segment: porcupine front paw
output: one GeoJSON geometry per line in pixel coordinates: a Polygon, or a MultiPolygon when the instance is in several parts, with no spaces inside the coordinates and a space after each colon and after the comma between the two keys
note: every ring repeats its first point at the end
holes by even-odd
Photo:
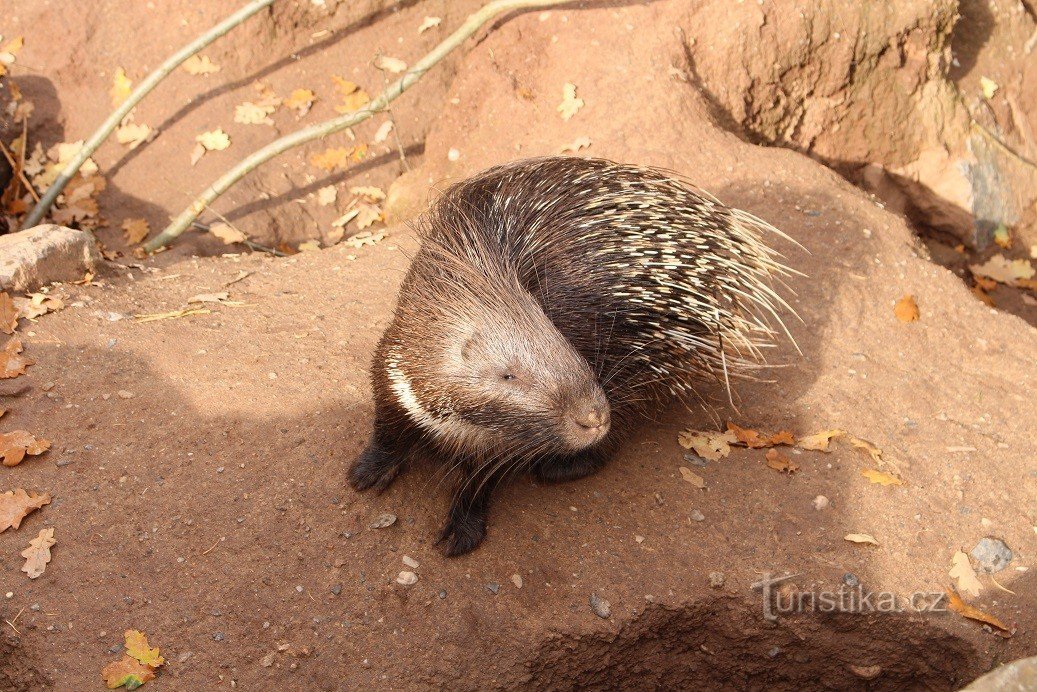
{"type": "Polygon", "coordinates": [[[541,461],[535,468],[534,475],[538,481],[546,483],[554,483],[570,481],[586,477],[598,471],[604,464],[604,457],[589,450],[575,455],[562,457],[555,457],[541,461]]]}
{"type": "Polygon", "coordinates": [[[400,472],[402,467],[402,460],[385,449],[374,440],[368,446],[354,462],[348,472],[349,483],[356,491],[362,491],[373,488],[380,492],[384,490],[390,485],[400,472]]]}
{"type": "Polygon", "coordinates": [[[486,522],[489,506],[489,491],[484,490],[473,495],[462,494],[454,499],[449,510],[447,520],[437,539],[437,544],[441,543],[445,544],[444,552],[449,558],[469,553],[480,545],[486,535],[486,522]]]}

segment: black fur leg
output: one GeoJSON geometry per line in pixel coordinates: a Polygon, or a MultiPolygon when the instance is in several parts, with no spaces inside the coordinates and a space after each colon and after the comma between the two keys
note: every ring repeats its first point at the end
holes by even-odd
{"type": "Polygon", "coordinates": [[[403,463],[402,457],[392,453],[376,440],[372,439],[368,446],[354,462],[348,472],[349,482],[356,491],[362,491],[373,488],[380,492],[386,489],[393,481],[401,471],[403,463]]]}
{"type": "Polygon", "coordinates": [[[564,482],[583,478],[596,472],[604,465],[605,459],[603,455],[594,451],[585,451],[575,455],[546,459],[536,465],[534,473],[536,479],[541,482],[550,483],[564,482]]]}
{"type": "Polygon", "coordinates": [[[445,543],[445,554],[449,557],[463,555],[475,549],[482,541],[486,534],[486,521],[488,514],[491,491],[488,482],[480,484],[478,479],[469,479],[466,486],[480,486],[477,490],[471,487],[467,487],[455,496],[449,509],[447,521],[439,535],[437,543],[445,543]]]}

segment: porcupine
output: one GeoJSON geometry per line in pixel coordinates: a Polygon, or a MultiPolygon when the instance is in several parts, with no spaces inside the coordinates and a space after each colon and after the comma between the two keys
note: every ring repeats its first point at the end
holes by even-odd
{"type": "Polygon", "coordinates": [[[773,344],[776,325],[784,329],[778,311],[790,309],[772,287],[774,277],[787,271],[762,239],[763,231],[780,232],[746,212],[728,208],[666,171],[579,157],[547,157],[520,161],[489,169],[448,189],[417,222],[422,243],[401,286],[395,314],[376,348],[371,369],[376,411],[372,439],[348,472],[351,485],[357,490],[386,488],[412,458],[433,457],[459,479],[440,539],[450,556],[470,552],[484,539],[490,496],[502,476],[529,470],[542,482],[579,479],[601,468],[636,422],[656,413],[675,398],[689,401],[705,381],[744,376],[762,360],[759,347],[773,344]]]}

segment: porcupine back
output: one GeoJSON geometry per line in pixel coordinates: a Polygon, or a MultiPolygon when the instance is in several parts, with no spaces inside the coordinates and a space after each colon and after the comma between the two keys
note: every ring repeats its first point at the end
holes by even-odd
{"type": "Polygon", "coordinates": [[[575,157],[552,157],[496,167],[450,188],[424,218],[420,229],[426,246],[451,255],[487,277],[513,273],[561,333],[591,365],[617,414],[633,408],[651,413],[652,407],[673,397],[695,398],[704,380],[723,382],[730,392],[729,379],[748,375],[762,360],[760,349],[773,343],[774,325],[784,329],[776,311],[789,306],[772,290],[770,280],[787,272],[761,237],[764,232],[781,233],[746,212],[728,208],[666,171],[575,157]]]}

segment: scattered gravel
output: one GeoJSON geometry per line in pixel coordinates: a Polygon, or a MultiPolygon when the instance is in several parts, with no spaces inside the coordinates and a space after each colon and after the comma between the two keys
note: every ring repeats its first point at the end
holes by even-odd
{"type": "Polygon", "coordinates": [[[396,523],[397,519],[397,515],[390,513],[384,513],[377,516],[370,525],[370,529],[380,529],[389,527],[396,523]]]}

